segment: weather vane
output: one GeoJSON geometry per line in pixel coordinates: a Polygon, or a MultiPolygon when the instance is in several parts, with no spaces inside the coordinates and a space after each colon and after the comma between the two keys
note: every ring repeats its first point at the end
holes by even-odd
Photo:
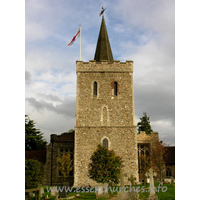
{"type": "Polygon", "coordinates": [[[106,8],[102,7],[102,10],[99,15],[100,16],[103,14],[106,8]]]}

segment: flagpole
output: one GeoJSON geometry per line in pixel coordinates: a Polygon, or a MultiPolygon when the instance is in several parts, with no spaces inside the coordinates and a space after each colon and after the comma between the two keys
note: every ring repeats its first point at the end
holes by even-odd
{"type": "Polygon", "coordinates": [[[81,24],[80,27],[80,55],[79,59],[81,62],[81,24]]]}

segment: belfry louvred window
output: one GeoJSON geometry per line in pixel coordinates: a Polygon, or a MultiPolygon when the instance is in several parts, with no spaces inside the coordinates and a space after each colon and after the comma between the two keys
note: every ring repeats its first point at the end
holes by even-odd
{"type": "Polygon", "coordinates": [[[93,95],[96,96],[97,96],[97,82],[95,81],[93,85],[93,95]]]}
{"type": "Polygon", "coordinates": [[[117,96],[118,95],[117,86],[118,86],[117,82],[114,82],[114,95],[117,96]]]}

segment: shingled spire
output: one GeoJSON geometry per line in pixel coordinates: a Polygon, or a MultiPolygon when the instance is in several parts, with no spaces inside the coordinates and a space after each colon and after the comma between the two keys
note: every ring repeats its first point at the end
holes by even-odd
{"type": "Polygon", "coordinates": [[[98,39],[97,43],[96,50],[94,58],[95,61],[96,59],[96,62],[99,62],[103,60],[108,60],[108,62],[113,62],[113,57],[111,48],[108,36],[105,22],[104,17],[103,15],[102,17],[102,21],[101,25],[98,39]]]}

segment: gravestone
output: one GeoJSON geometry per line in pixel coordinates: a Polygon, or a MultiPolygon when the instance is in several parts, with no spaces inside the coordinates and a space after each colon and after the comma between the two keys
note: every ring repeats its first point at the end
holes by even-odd
{"type": "Polygon", "coordinates": [[[68,191],[69,183],[70,182],[63,182],[63,190],[59,191],[58,196],[60,198],[66,198],[68,193],[65,191],[68,191]]]}
{"type": "Polygon", "coordinates": [[[43,195],[44,193],[44,188],[42,186],[40,189],[40,194],[43,195]]]}
{"type": "Polygon", "coordinates": [[[150,194],[148,198],[150,199],[148,200],[157,200],[158,198],[156,194],[155,193],[154,182],[154,178],[153,177],[157,176],[157,173],[153,171],[153,170],[151,167],[145,175],[147,177],[149,177],[150,181],[150,194]]]}
{"type": "Polygon", "coordinates": [[[127,193],[128,195],[128,200],[137,200],[139,197],[138,193],[133,190],[127,193]]]}
{"type": "Polygon", "coordinates": [[[125,186],[124,181],[124,177],[127,177],[127,173],[125,173],[124,175],[123,170],[121,170],[119,175],[117,177],[119,178],[120,182],[120,186],[123,187],[125,186]]]}
{"type": "Polygon", "coordinates": [[[66,194],[65,187],[63,190],[59,191],[59,193],[58,197],[61,198],[66,198],[66,194]]]}
{"type": "Polygon", "coordinates": [[[164,179],[164,183],[167,184],[171,184],[171,179],[164,179]]]}
{"type": "Polygon", "coordinates": [[[55,199],[55,200],[59,200],[58,195],[58,194],[57,192],[55,199]]]}
{"type": "Polygon", "coordinates": [[[56,196],[57,192],[58,194],[57,190],[57,186],[53,186],[55,187],[51,188],[51,196],[56,196]]]}
{"type": "MultiPolygon", "coordinates": [[[[124,174],[122,169],[121,172],[119,176],[118,177],[120,180],[120,184],[121,192],[120,190],[117,194],[117,200],[137,200],[137,196],[138,196],[137,192],[136,192],[133,190],[129,191],[129,188],[128,190],[126,189],[125,191],[124,177],[127,177],[127,174],[124,174]]],[[[127,179],[132,183],[130,184],[133,184],[134,186],[135,182],[136,179],[135,178],[134,179],[132,174],[130,178],[127,179]]]]}
{"type": "Polygon", "coordinates": [[[103,198],[108,198],[109,196],[107,189],[106,191],[108,184],[106,183],[102,184],[99,184],[95,189],[96,195],[96,199],[103,198]]]}
{"type": "MultiPolygon", "coordinates": [[[[138,196],[138,193],[133,190],[129,191],[128,191],[127,195],[128,193],[128,200],[136,200],[138,196]]],[[[135,176],[134,178],[132,174],[131,177],[127,178],[129,179],[127,180],[131,182],[130,188],[131,187],[134,185],[136,185],[137,181],[137,179],[135,176]]]]}
{"type": "Polygon", "coordinates": [[[31,192],[30,195],[30,197],[35,197],[35,193],[31,192]]]}
{"type": "Polygon", "coordinates": [[[117,200],[123,200],[128,199],[128,196],[127,191],[125,194],[124,188],[125,184],[124,183],[124,177],[127,177],[127,174],[125,174],[124,175],[123,170],[121,170],[119,175],[118,176],[119,180],[120,178],[120,184],[121,192],[120,190],[117,194],[117,200]]]}
{"type": "Polygon", "coordinates": [[[132,174],[131,177],[128,178],[128,181],[130,181],[132,186],[136,184],[136,180],[137,180],[135,176],[134,178],[132,174]]]}

